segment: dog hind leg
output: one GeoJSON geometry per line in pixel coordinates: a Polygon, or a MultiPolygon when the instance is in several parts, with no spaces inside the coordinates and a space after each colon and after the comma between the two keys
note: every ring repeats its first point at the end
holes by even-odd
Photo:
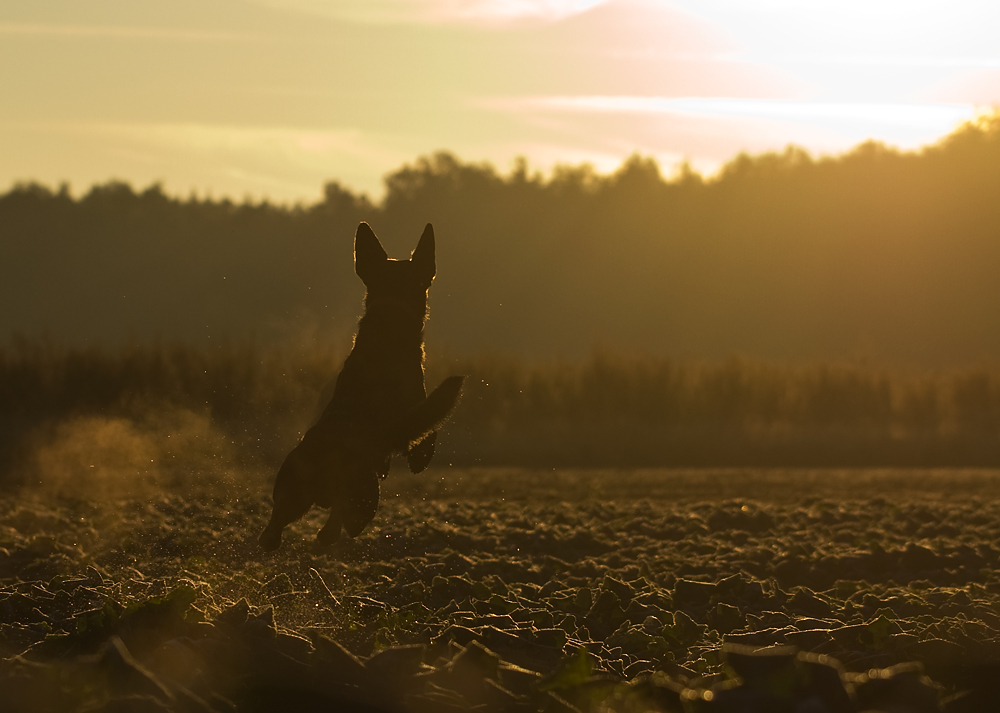
{"type": "Polygon", "coordinates": [[[281,543],[283,528],[305,515],[313,504],[310,499],[301,496],[282,498],[275,501],[270,521],[258,540],[259,545],[266,551],[271,551],[277,549],[281,543]]]}

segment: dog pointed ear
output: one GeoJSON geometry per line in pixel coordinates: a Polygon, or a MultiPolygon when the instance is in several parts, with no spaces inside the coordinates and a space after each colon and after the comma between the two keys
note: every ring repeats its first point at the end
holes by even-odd
{"type": "Polygon", "coordinates": [[[365,283],[374,274],[378,267],[387,261],[387,255],[375,234],[367,222],[361,222],[356,232],[355,243],[355,263],[356,273],[365,283]]]}
{"type": "Polygon", "coordinates": [[[435,239],[432,225],[428,223],[425,228],[421,237],[411,255],[411,262],[416,265],[421,276],[429,285],[436,273],[435,254],[435,239]]]}

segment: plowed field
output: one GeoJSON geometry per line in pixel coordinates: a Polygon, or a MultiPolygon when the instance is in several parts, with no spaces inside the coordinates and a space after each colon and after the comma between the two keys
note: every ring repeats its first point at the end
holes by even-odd
{"type": "Polygon", "coordinates": [[[270,512],[262,490],[205,485],[117,498],[21,493],[0,499],[0,708],[25,711],[516,710],[889,710],[977,710],[989,694],[994,663],[1000,661],[1000,473],[987,471],[551,471],[438,469],[419,476],[388,476],[378,518],[362,536],[319,551],[311,541],[324,519],[319,510],[288,530],[281,550],[264,556],[254,543],[270,512]]]}

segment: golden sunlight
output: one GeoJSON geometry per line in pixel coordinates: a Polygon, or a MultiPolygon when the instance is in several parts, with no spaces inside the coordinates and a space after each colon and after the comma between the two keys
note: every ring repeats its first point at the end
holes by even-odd
{"type": "Polygon", "coordinates": [[[9,70],[0,80],[0,185],[30,179],[84,186],[116,176],[139,184],[161,180],[168,191],[264,197],[285,201],[310,200],[330,177],[377,196],[383,190],[382,176],[405,160],[441,149],[506,167],[519,154],[541,169],[584,159],[607,170],[634,152],[656,157],[667,169],[683,160],[708,171],[742,151],[769,151],[794,143],[814,153],[840,152],[868,138],[909,149],[935,141],[980,109],[1000,103],[1000,6],[970,0],[895,2],[759,0],[250,0],[137,4],[116,0],[95,0],[82,8],[49,10],[28,4],[0,7],[0,59],[9,70]]]}

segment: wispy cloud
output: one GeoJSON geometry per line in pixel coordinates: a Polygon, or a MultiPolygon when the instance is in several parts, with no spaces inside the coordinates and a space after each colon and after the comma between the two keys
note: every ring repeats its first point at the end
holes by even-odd
{"type": "Polygon", "coordinates": [[[722,116],[789,121],[827,119],[929,127],[941,125],[946,132],[956,123],[973,117],[977,109],[970,104],[892,103],[879,104],[865,103],[794,101],[767,99],[741,99],[702,97],[563,96],[525,97],[486,100],[485,106],[516,111],[560,111],[647,114],[681,114],[689,116],[722,116]]]}
{"type": "Polygon", "coordinates": [[[272,7],[354,21],[379,23],[498,22],[525,20],[558,20],[602,4],[608,0],[253,0],[259,3],[272,7]]]}
{"type": "Polygon", "coordinates": [[[962,104],[913,103],[850,103],[731,98],[620,96],[548,96],[495,100],[494,106],[511,108],[620,113],[672,113],[690,115],[750,117],[783,120],[811,119],[822,118],[862,120],[891,123],[934,124],[944,121],[952,123],[974,117],[975,106],[962,104]]]}
{"type": "Polygon", "coordinates": [[[117,176],[140,182],[161,179],[174,190],[182,191],[189,186],[223,195],[265,197],[278,200],[297,200],[316,195],[324,182],[333,178],[374,195],[382,190],[381,176],[388,170],[400,165],[420,151],[406,143],[409,138],[352,128],[315,128],[288,126],[247,126],[203,123],[159,122],[0,122],[0,143],[16,135],[19,142],[33,145],[86,146],[94,150],[77,176],[68,175],[62,167],[63,177],[86,183],[117,176]]]}
{"type": "Polygon", "coordinates": [[[772,64],[797,66],[808,65],[950,69],[1000,69],[1000,56],[963,56],[838,54],[819,53],[809,54],[750,53],[733,51],[719,52],[709,49],[699,52],[680,52],[667,48],[652,46],[629,47],[604,50],[605,55],[617,58],[638,58],[652,61],[742,63],[772,64]]]}
{"type": "Polygon", "coordinates": [[[149,39],[194,42],[244,42],[262,40],[261,36],[244,33],[178,28],[166,28],[108,25],[77,25],[30,23],[0,23],[0,35],[11,35],[77,38],[111,38],[137,40],[149,39]]]}
{"type": "Polygon", "coordinates": [[[886,67],[914,67],[956,69],[983,69],[1000,68],[1000,57],[970,56],[870,55],[803,54],[750,56],[733,54],[728,56],[729,60],[738,61],[762,60],[786,63],[886,67]]]}
{"type": "Polygon", "coordinates": [[[559,19],[584,11],[606,0],[433,0],[427,3],[430,8],[431,16],[444,19],[489,20],[509,20],[526,18],[559,19]]]}
{"type": "Polygon", "coordinates": [[[829,102],[727,98],[634,96],[541,96],[491,99],[479,102],[482,107],[529,116],[583,116],[607,114],[640,116],[663,115],[729,122],[733,126],[742,125],[747,129],[756,121],[757,132],[763,121],[777,126],[811,127],[852,142],[873,138],[904,147],[915,147],[935,140],[976,115],[976,107],[970,104],[944,103],[889,103],[829,102]]]}
{"type": "Polygon", "coordinates": [[[308,166],[321,166],[332,158],[337,156],[365,162],[382,163],[398,162],[406,158],[405,154],[384,149],[371,139],[368,134],[358,129],[317,129],[275,126],[242,126],[193,123],[143,123],[139,124],[78,124],[82,130],[117,135],[152,144],[201,152],[222,152],[265,157],[308,166]]]}

